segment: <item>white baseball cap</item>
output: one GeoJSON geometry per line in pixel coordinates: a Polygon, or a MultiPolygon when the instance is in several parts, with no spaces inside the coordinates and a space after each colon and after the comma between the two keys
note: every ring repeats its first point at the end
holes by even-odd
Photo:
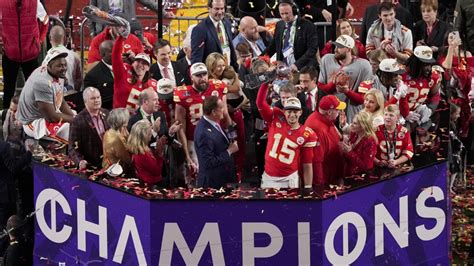
{"type": "Polygon", "coordinates": [[[433,52],[431,48],[427,46],[417,46],[414,51],[414,55],[423,62],[428,63],[435,63],[436,61],[433,57],[433,52]]]}
{"type": "Polygon", "coordinates": [[[157,92],[160,99],[168,100],[173,98],[173,84],[171,79],[165,78],[163,78],[159,80],[157,86],[157,92]]]}
{"type": "Polygon", "coordinates": [[[146,61],[148,64],[149,66],[151,63],[151,61],[149,56],[145,53],[140,53],[136,55],[134,59],[134,61],[140,59],[146,61]]]}
{"type": "Polygon", "coordinates": [[[379,66],[379,70],[385,72],[397,74],[401,74],[405,72],[401,67],[400,69],[400,64],[398,63],[396,59],[388,58],[389,59],[384,59],[380,62],[379,66]]]}
{"type": "Polygon", "coordinates": [[[350,49],[354,48],[355,44],[355,42],[353,38],[351,36],[347,35],[340,35],[333,44],[340,48],[350,48],[350,49]]]}
{"type": "Polygon", "coordinates": [[[62,46],[58,46],[60,47],[54,47],[48,50],[47,54],[43,61],[42,65],[46,66],[54,59],[61,57],[67,57],[68,55],[68,49],[62,46]]]}
{"type": "Polygon", "coordinates": [[[193,64],[190,69],[190,74],[193,75],[203,74],[204,73],[208,73],[208,71],[206,65],[203,63],[199,62],[194,64],[193,64]]]}
{"type": "Polygon", "coordinates": [[[301,103],[299,99],[295,97],[289,97],[284,103],[284,109],[287,110],[301,110],[301,103]]]}

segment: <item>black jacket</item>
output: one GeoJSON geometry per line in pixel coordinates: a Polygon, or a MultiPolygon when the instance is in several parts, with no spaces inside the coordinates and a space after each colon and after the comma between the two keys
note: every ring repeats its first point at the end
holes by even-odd
{"type": "MultiPolygon", "coordinates": [[[[171,63],[173,70],[173,71],[175,77],[176,85],[179,86],[183,85],[186,81],[185,78],[187,70],[188,69],[184,70],[182,66],[177,63],[172,61],[171,63]]],[[[150,72],[152,77],[158,81],[163,78],[158,65],[159,64],[155,63],[150,67],[150,72]]]]}
{"type": "Polygon", "coordinates": [[[102,61],[98,61],[100,62],[95,66],[85,75],[84,82],[84,87],[86,88],[90,86],[97,88],[100,91],[102,100],[102,107],[111,111],[113,102],[113,94],[114,78],[109,68],[102,61]]]}
{"type": "MultiPolygon", "coordinates": [[[[293,45],[295,60],[296,60],[295,65],[300,69],[304,66],[308,65],[317,66],[316,55],[318,48],[318,39],[315,25],[309,21],[298,17],[296,21],[296,31],[293,45]]],[[[277,60],[282,61],[284,60],[282,49],[285,28],[286,26],[284,21],[279,21],[276,26],[274,38],[270,44],[263,53],[269,55],[270,57],[277,53],[277,60]]]]}
{"type": "Polygon", "coordinates": [[[15,186],[15,176],[26,166],[31,162],[32,155],[31,152],[26,152],[19,158],[15,157],[13,154],[9,144],[1,139],[0,141],[0,203],[9,203],[14,202],[15,195],[16,191],[15,186]]]}
{"type": "Polygon", "coordinates": [[[443,47],[444,40],[446,33],[450,30],[451,26],[447,23],[443,21],[438,20],[434,26],[430,35],[431,36],[427,36],[426,23],[422,20],[416,23],[413,29],[413,45],[416,46],[417,41],[423,40],[427,46],[431,47],[434,46],[439,48],[443,47]]]}

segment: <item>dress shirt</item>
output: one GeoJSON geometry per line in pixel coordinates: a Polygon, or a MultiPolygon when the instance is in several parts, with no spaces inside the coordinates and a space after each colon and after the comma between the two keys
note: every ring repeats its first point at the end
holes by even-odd
{"type": "Polygon", "coordinates": [[[160,70],[160,72],[163,78],[165,78],[164,69],[167,68],[169,79],[172,80],[173,86],[173,88],[176,87],[176,79],[175,77],[173,68],[171,63],[166,67],[157,62],[157,64],[160,70]]]}

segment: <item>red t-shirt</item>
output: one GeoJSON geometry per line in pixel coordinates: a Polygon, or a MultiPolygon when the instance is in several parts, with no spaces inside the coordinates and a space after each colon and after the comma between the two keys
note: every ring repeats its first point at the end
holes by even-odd
{"type": "MultiPolygon", "coordinates": [[[[106,28],[105,30],[93,38],[90,45],[89,49],[88,58],[88,65],[95,62],[101,60],[100,52],[99,51],[99,47],[102,42],[106,40],[112,40],[112,37],[110,33],[110,28],[106,28]]],[[[130,34],[125,41],[123,45],[123,49],[121,49],[120,54],[132,51],[135,55],[144,51],[143,47],[140,40],[134,34],[130,34]]]]}
{"type": "Polygon", "coordinates": [[[389,132],[385,130],[385,125],[380,125],[376,131],[376,135],[379,143],[376,156],[377,160],[389,160],[389,150],[393,149],[393,145],[395,141],[395,155],[394,159],[398,159],[399,157],[403,155],[410,159],[412,158],[414,151],[409,131],[404,127],[398,124],[394,132],[389,132]]]}
{"type": "Polygon", "coordinates": [[[174,102],[178,105],[182,106],[186,111],[186,135],[188,140],[194,140],[194,132],[197,124],[203,114],[203,107],[202,105],[205,98],[211,96],[216,96],[221,99],[227,94],[227,87],[223,81],[212,79],[208,81],[209,83],[208,89],[203,92],[199,92],[192,85],[186,86],[181,86],[177,87],[174,91],[174,102]]]}

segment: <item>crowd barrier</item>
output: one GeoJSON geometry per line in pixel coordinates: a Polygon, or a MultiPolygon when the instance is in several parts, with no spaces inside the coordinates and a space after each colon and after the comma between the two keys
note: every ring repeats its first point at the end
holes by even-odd
{"type": "Polygon", "coordinates": [[[418,169],[352,189],[325,199],[297,200],[275,199],[262,199],[152,200],[141,198],[126,192],[70,174],[40,163],[34,163],[35,233],[35,265],[52,264],[60,265],[97,263],[103,265],[121,264],[126,265],[361,265],[448,265],[450,214],[450,205],[447,186],[447,162],[439,162],[418,169]]]}

